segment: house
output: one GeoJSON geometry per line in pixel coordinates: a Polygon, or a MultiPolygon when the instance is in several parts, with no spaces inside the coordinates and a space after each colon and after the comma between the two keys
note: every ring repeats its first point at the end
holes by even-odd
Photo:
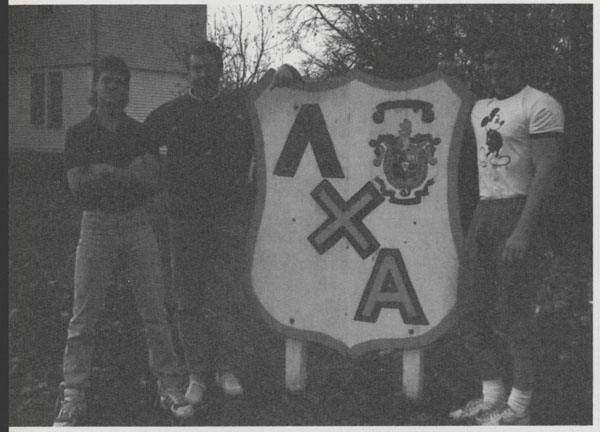
{"type": "Polygon", "coordinates": [[[196,41],[206,38],[206,5],[14,5],[9,7],[9,154],[24,150],[61,153],[64,147],[64,137],[67,129],[85,117],[91,109],[87,102],[90,92],[94,60],[110,53],[123,57],[131,68],[130,102],[126,112],[141,122],[151,110],[180,93],[186,86],[184,65],[180,53],[196,41]]]}

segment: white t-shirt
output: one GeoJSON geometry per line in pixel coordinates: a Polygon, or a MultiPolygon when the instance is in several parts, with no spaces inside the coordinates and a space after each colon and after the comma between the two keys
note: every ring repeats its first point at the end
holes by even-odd
{"type": "Polygon", "coordinates": [[[526,85],[520,92],[506,99],[498,100],[494,98],[477,101],[471,113],[471,119],[477,143],[480,199],[501,199],[527,194],[534,172],[530,151],[531,135],[564,131],[564,114],[561,106],[552,96],[526,85]]]}

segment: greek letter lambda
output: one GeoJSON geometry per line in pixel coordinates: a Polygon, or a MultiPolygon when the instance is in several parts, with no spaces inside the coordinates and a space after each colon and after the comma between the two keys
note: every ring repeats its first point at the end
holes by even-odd
{"type": "Polygon", "coordinates": [[[382,308],[398,309],[405,324],[418,325],[427,325],[428,321],[423,311],[409,276],[401,254],[398,249],[388,249],[382,248],[379,252],[372,272],[358,307],[354,320],[373,323],[377,321],[382,308]]]}
{"type": "Polygon", "coordinates": [[[303,104],[300,109],[293,124],[282,151],[274,169],[274,175],[294,178],[309,141],[312,147],[319,169],[323,178],[344,178],[344,174],[336,153],[321,109],[318,104],[303,104]]]}

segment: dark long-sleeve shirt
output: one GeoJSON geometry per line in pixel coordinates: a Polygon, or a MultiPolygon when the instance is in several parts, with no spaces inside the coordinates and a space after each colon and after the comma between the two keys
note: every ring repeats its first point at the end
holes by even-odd
{"type": "Polygon", "coordinates": [[[247,180],[254,143],[252,129],[246,106],[246,93],[243,89],[231,92],[221,93],[209,100],[200,100],[187,93],[159,107],[148,116],[145,122],[160,145],[167,145],[167,171],[166,175],[167,187],[170,196],[169,209],[170,214],[187,216],[200,215],[212,215],[218,217],[229,213],[236,212],[248,202],[250,192],[247,180]]]}

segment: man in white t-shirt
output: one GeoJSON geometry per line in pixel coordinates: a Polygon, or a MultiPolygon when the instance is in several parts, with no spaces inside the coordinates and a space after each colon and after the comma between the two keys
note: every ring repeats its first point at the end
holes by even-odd
{"type": "Polygon", "coordinates": [[[483,52],[484,70],[494,97],[476,102],[472,111],[471,119],[477,147],[480,199],[472,219],[462,255],[459,275],[457,306],[460,332],[467,349],[472,355],[482,382],[482,396],[469,402],[465,406],[450,413],[451,419],[471,421],[480,425],[529,424],[529,408],[534,382],[538,338],[533,320],[535,296],[534,287],[528,280],[532,254],[535,249],[535,232],[539,222],[539,211],[552,186],[558,163],[564,125],[564,115],[561,105],[549,95],[526,85],[520,73],[521,62],[520,47],[505,36],[497,36],[485,41],[483,52]],[[507,347],[512,367],[512,388],[507,398],[503,378],[502,347],[507,347]]]}

